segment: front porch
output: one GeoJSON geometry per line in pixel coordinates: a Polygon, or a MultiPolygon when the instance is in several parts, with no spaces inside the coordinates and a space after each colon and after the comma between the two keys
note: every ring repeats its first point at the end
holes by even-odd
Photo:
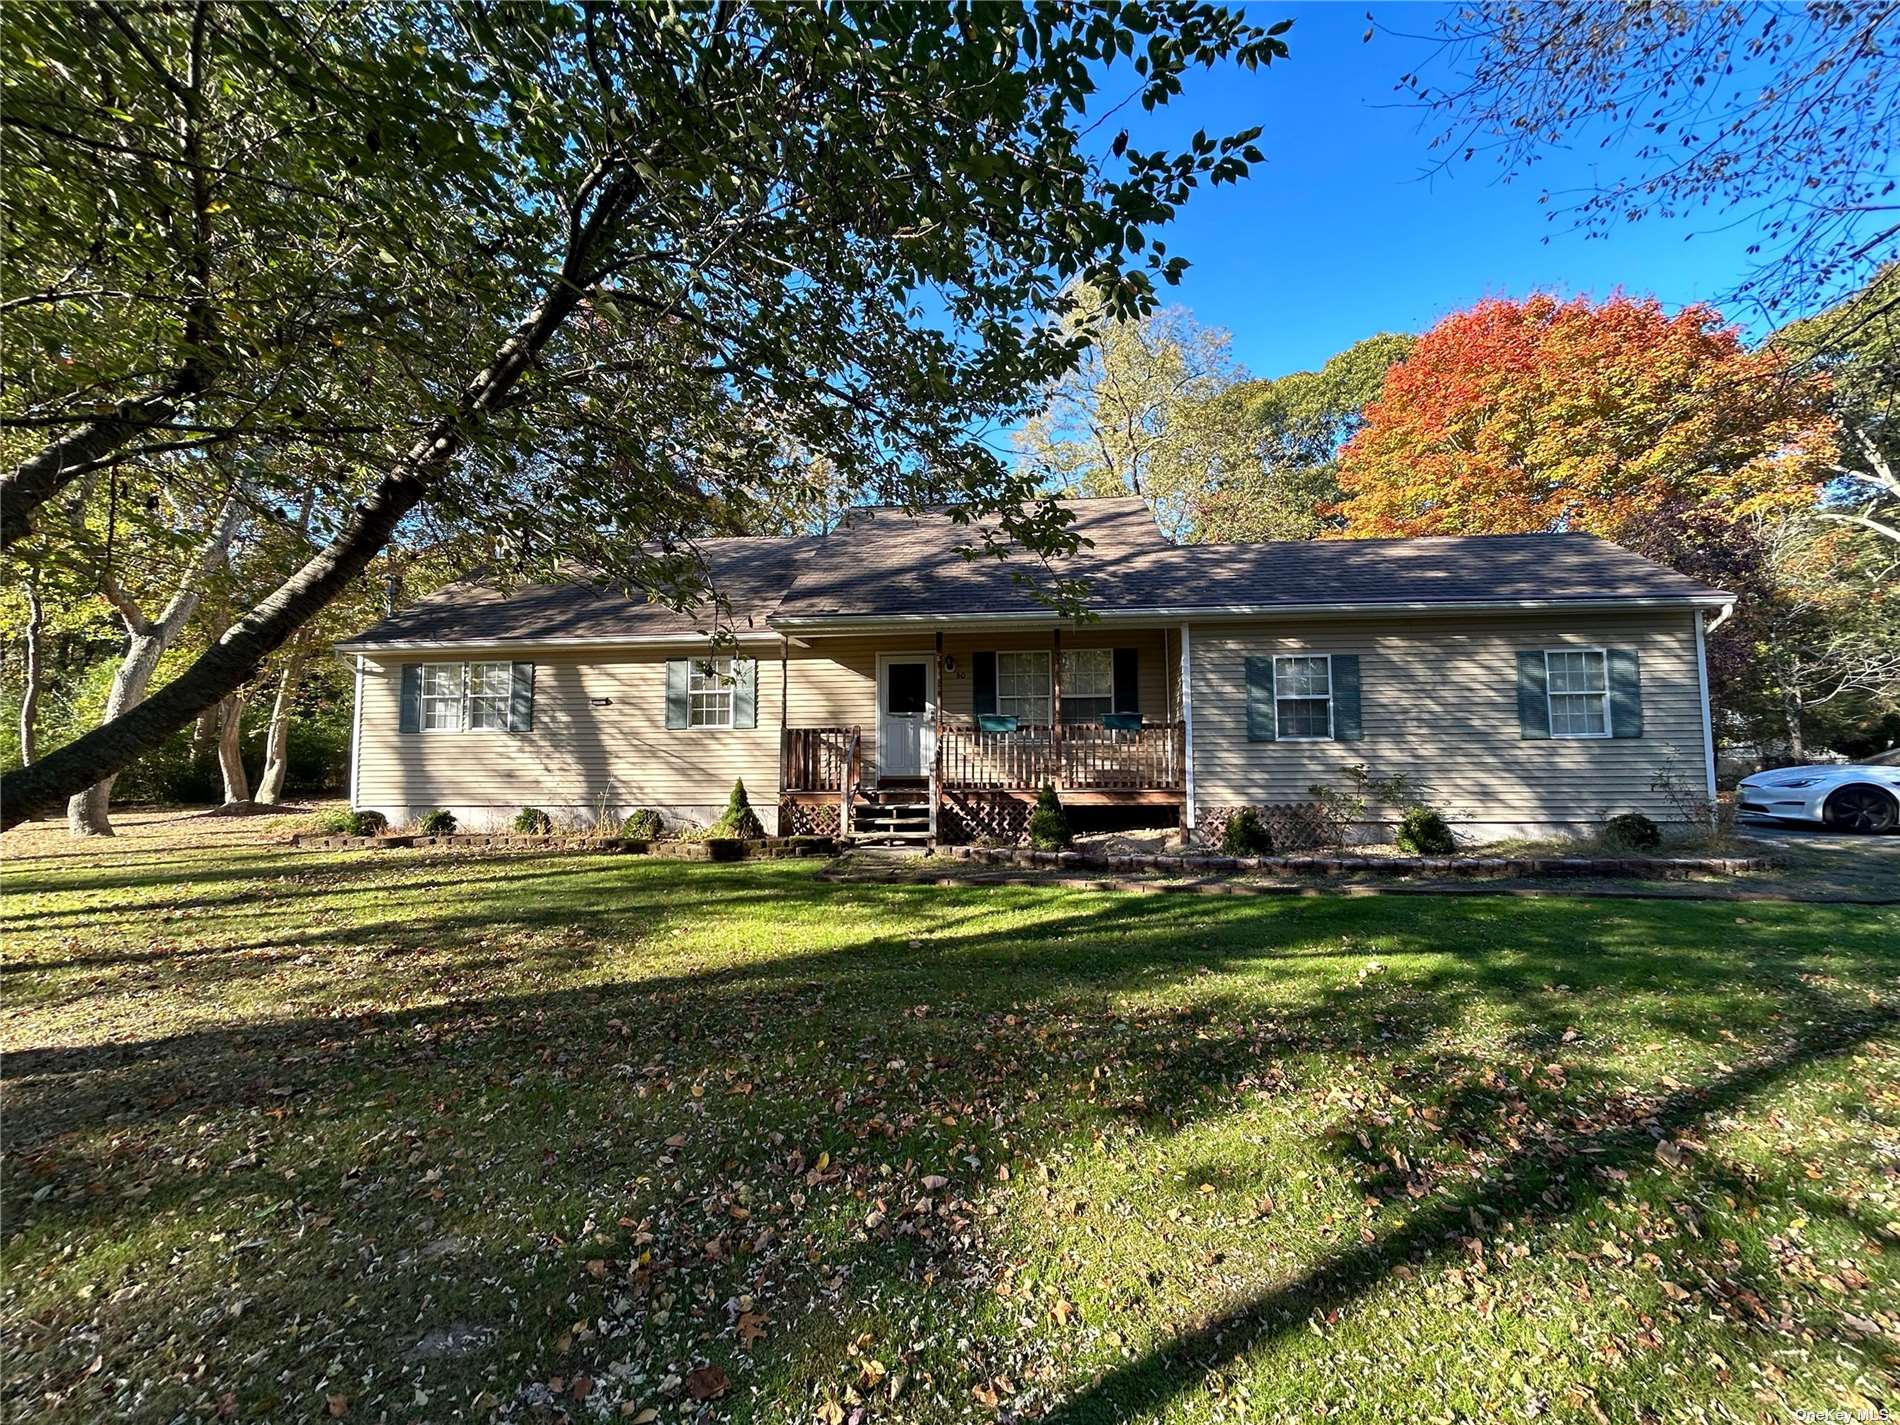
{"type": "Polygon", "coordinates": [[[941,717],[927,738],[928,764],[925,774],[883,774],[866,755],[865,729],[860,726],[786,727],[781,731],[781,798],[795,808],[833,808],[817,817],[842,836],[875,834],[900,839],[942,839],[948,834],[1001,834],[1025,814],[1043,786],[1052,786],[1065,806],[1186,806],[1186,726],[1181,720],[1150,721],[1134,716],[1103,722],[1013,724],[1013,718],[941,717]]]}

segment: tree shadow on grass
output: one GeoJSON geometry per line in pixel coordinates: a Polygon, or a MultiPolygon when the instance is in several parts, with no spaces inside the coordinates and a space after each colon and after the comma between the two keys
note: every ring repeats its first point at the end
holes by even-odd
{"type": "Polygon", "coordinates": [[[1399,1266],[1417,1268],[1459,1256],[1479,1215],[1534,1228],[1556,1224],[1599,1196],[1601,1175],[1645,1167],[1655,1160],[1658,1143],[1741,1106],[1811,1068],[1853,1052],[1897,1022],[1891,1013],[1864,1013],[1858,1018],[1807,1025],[1779,1048],[1718,1075],[1706,1084],[1682,1088],[1651,1103],[1636,1104],[1626,1121],[1606,1123],[1587,1132],[1546,1131],[1508,1166],[1411,1214],[1402,1226],[1337,1252],[1301,1276],[1128,1363],[1068,1399],[1049,1418],[1063,1423],[1121,1420],[1159,1410],[1174,1398],[1201,1387],[1209,1374],[1317,1318],[1328,1318],[1390,1279],[1399,1266]]]}
{"type": "MultiPolygon", "coordinates": [[[[1860,1000],[1807,982],[1817,963],[1850,977],[1879,959],[1797,930],[1749,964],[1715,944],[1707,915],[1632,909],[1578,928],[1573,907],[1463,904],[1443,922],[1415,904],[1358,900],[1276,902],[820,888],[739,871],[647,871],[520,904],[513,889],[389,907],[364,934],[455,948],[570,927],[602,952],[722,907],[777,905],[790,943],[703,967],[651,956],[601,984],[450,995],[420,1007],[259,1020],[118,1044],[45,1045],[7,1057],[8,1136],[30,1159],[9,1184],[9,1232],[33,1253],[93,1235],[107,1243],[94,1304],[151,1278],[149,1290],[106,1308],[43,1298],[21,1340],[20,1390],[53,1390],[76,1418],[114,1408],[105,1382],[143,1373],[139,1411],[155,1419],[190,1408],[198,1384],[160,1380],[158,1342],[178,1336],[251,1411],[285,1411],[342,1358],[362,1404],[481,1384],[556,1408],[549,1380],[603,1382],[630,1356],[629,1398],[654,1398],[669,1371],[716,1363],[759,1402],[785,1407],[837,1376],[860,1321],[938,1321],[947,1334],[905,1366],[962,1401],[1010,1349],[999,1330],[958,1351],[995,1270],[980,1224],[1010,1202],[994,1171],[1121,1124],[1161,1141],[1239,1112],[1277,1064],[1427,1085],[1492,1063],[1442,1042],[1487,1016],[1506,1056],[1526,1044],[1561,1045],[1570,1026],[1630,992],[1683,1007],[1648,1016],[1656,1031],[1708,1046],[1738,1031],[1776,1046],[1694,1090],[1621,1083],[1624,1117],[1579,1128],[1570,1096],[1534,1100],[1521,1163],[1427,1201],[1402,1226],[1111,1375],[1070,1402],[1067,1419],[1104,1418],[1168,1401],[1255,1341],[1364,1295],[1400,1264],[1446,1256],[1473,1208],[1554,1224],[1581,1200],[1571,1165],[1635,1163],[1665,1134],[1728,1110],[1889,1027],[1860,1000]],[[461,1321],[495,1330],[485,1343],[447,1362],[404,1355],[427,1328],[461,1321]],[[237,1316],[199,1304],[242,1265],[246,1310],[237,1316]],[[750,1352],[739,1341],[744,1298],[768,1318],[750,1352]],[[176,1224],[232,1241],[180,1255],[176,1224]]],[[[1444,1097],[1446,1142],[1501,1136],[1498,1096],[1473,1090],[1444,1097]]],[[[1378,1193],[1396,1192],[1373,1150],[1336,1135],[1327,1149],[1378,1193]]]]}

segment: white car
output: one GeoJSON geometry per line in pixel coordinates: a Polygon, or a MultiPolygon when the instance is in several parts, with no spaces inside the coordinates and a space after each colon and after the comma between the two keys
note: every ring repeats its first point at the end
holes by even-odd
{"type": "Polygon", "coordinates": [[[1900,749],[1894,749],[1858,763],[1794,766],[1756,773],[1739,782],[1739,804],[1742,813],[1793,821],[1810,822],[1845,831],[1871,833],[1890,831],[1900,825],[1900,749]]]}

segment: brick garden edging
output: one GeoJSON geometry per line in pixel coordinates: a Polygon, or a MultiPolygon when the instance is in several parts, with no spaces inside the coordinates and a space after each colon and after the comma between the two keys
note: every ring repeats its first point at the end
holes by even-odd
{"type": "Polygon", "coordinates": [[[1356,856],[1345,854],[1245,857],[1198,854],[1114,854],[1075,850],[1060,852],[964,846],[940,848],[938,854],[957,860],[1034,869],[1098,869],[1122,872],[1154,872],[1193,875],[1258,872],[1322,876],[1353,875],[1513,878],[1557,876],[1614,876],[1681,880],[1696,874],[1733,874],[1770,867],[1767,857],[1482,857],[1356,856]]]}
{"type": "Polygon", "coordinates": [[[838,848],[834,838],[801,836],[758,839],[712,838],[648,841],[629,838],[491,833],[457,833],[442,835],[400,834],[361,836],[323,834],[297,834],[290,837],[290,845],[302,849],[341,850],[426,848],[471,851],[564,851],[653,856],[660,859],[727,862],[748,859],[773,859],[835,855],[838,848]]]}

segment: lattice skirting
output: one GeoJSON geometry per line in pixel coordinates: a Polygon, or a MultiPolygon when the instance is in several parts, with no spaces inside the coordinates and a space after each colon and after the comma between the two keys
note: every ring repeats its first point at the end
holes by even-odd
{"type": "Polygon", "coordinates": [[[980,840],[987,840],[1013,846],[1026,843],[1033,802],[1009,796],[976,792],[945,792],[939,808],[939,840],[948,844],[965,844],[980,840]]]}
{"type": "MultiPolygon", "coordinates": [[[[1271,835],[1275,852],[1306,851],[1339,844],[1338,832],[1316,803],[1258,805],[1254,808],[1271,835]]],[[[1197,807],[1195,841],[1217,848],[1221,845],[1228,822],[1242,808],[1238,806],[1197,807]]]]}
{"type": "Polygon", "coordinates": [[[786,799],[780,805],[780,830],[783,835],[834,837],[840,834],[840,808],[836,799],[815,802],[786,799]]]}

